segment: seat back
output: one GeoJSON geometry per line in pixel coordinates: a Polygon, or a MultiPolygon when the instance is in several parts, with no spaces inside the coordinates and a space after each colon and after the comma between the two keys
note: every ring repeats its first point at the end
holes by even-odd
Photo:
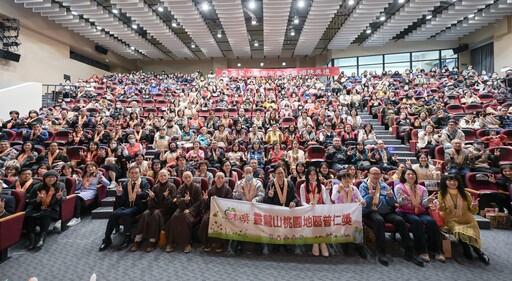
{"type": "Polygon", "coordinates": [[[26,197],[26,193],[24,191],[18,190],[15,190],[11,191],[11,196],[13,196],[15,198],[16,202],[16,206],[15,213],[22,212],[25,208],[26,197]]]}
{"type": "Polygon", "coordinates": [[[193,177],[193,182],[197,184],[201,187],[201,189],[203,192],[208,191],[209,187],[208,180],[206,178],[200,177],[193,177]]]}
{"type": "Polygon", "coordinates": [[[466,174],[466,188],[471,189],[477,191],[486,190],[495,191],[499,190],[496,183],[492,183],[488,180],[489,178],[489,174],[487,173],[476,172],[473,172],[466,174]]]}

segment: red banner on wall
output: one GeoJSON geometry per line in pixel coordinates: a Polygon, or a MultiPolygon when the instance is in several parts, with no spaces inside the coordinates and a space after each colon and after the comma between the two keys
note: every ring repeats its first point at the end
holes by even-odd
{"type": "Polygon", "coordinates": [[[216,77],[238,77],[242,78],[251,77],[269,77],[286,76],[290,75],[295,76],[304,76],[308,75],[321,76],[336,76],[340,74],[340,69],[337,67],[314,67],[310,68],[291,68],[269,69],[242,68],[232,69],[216,69],[216,77]]]}

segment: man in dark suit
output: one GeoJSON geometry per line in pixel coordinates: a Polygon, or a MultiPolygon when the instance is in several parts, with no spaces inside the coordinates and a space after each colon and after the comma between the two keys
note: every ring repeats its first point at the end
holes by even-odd
{"type": "Polygon", "coordinates": [[[118,224],[121,218],[123,222],[123,228],[125,233],[125,237],[120,247],[120,251],[127,248],[132,244],[131,230],[132,231],[134,218],[145,210],[146,206],[145,202],[149,196],[147,191],[151,188],[149,182],[141,177],[141,172],[140,168],[136,166],[131,166],[128,172],[129,178],[122,186],[118,185],[116,189],[116,203],[119,207],[110,215],[105,233],[105,236],[99,249],[99,251],[103,251],[110,247],[112,243],[111,235],[118,224]]]}

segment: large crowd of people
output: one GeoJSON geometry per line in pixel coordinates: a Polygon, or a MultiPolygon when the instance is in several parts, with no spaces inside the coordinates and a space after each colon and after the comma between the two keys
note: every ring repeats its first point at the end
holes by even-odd
{"type": "MultiPolygon", "coordinates": [[[[302,205],[359,203],[376,236],[378,262],[387,265],[385,223],[392,223],[404,242],[405,258],[420,266],[429,261],[431,252],[437,261],[445,262],[441,245],[441,231],[454,234],[462,246],[466,257],[472,258],[471,250],[487,265],[490,259],[482,252],[478,226],[472,215],[483,205],[465,190],[465,175],[470,172],[489,173],[487,180],[500,188],[486,198],[486,203],[496,203],[502,211],[511,209],[510,184],[512,180],[512,166],[500,164],[500,149],[491,149],[507,145],[507,136],[500,131],[512,129],[512,99],[507,82],[512,72],[503,79],[495,73],[478,73],[470,67],[464,70],[435,67],[427,71],[422,69],[380,73],[364,71],[361,75],[342,73],[339,77],[292,76],[269,78],[216,77],[212,74],[150,73],[105,74],[63,85],[54,102],[26,113],[11,110],[10,119],[1,121],[0,163],[3,194],[0,203],[0,216],[4,217],[15,212],[9,190],[21,190],[27,193],[25,226],[30,249],[42,247],[51,222],[59,220],[60,203],[69,195],[59,179],[66,178],[75,180],[77,197],[73,218],[67,226],[78,225],[86,202],[97,197],[99,184],[116,191],[115,209],[108,221],[100,252],[112,245],[111,235],[122,225],[125,237],[119,248],[137,251],[146,243],[145,251],[152,252],[165,239],[164,251],[171,252],[180,244],[186,254],[192,250],[192,233],[196,231],[206,251],[225,252],[228,242],[208,237],[209,203],[212,196],[295,208],[302,205]],[[358,113],[367,110],[406,144],[416,141],[418,164],[399,160],[377,136],[372,124],[363,122],[358,113]],[[488,130],[488,136],[471,143],[465,141],[465,128],[488,130]],[[441,229],[429,215],[428,208],[436,203],[446,223],[441,229]],[[462,106],[473,105],[480,110],[454,114],[449,109],[456,104],[462,106]],[[422,184],[426,181],[440,181],[439,193],[429,193],[422,184]],[[443,148],[444,156],[438,158],[439,147],[443,148]],[[206,178],[206,187],[196,178],[206,178]]],[[[269,254],[268,245],[231,241],[229,250],[239,254],[253,247],[258,253],[269,254]]],[[[312,245],[312,255],[330,256],[332,249],[326,244],[312,245]]],[[[302,252],[300,247],[285,246],[286,251],[302,252]]],[[[356,245],[361,257],[366,258],[366,252],[361,245],[356,245]]],[[[269,250],[279,251],[278,245],[269,250]]]]}

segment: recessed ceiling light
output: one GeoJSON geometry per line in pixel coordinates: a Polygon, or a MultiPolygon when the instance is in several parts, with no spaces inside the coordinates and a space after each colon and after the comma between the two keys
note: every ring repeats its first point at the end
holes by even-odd
{"type": "Polygon", "coordinates": [[[386,19],[386,18],[385,14],[381,14],[379,19],[381,20],[379,21],[385,21],[386,19]]]}
{"type": "Polygon", "coordinates": [[[296,24],[294,25],[299,24],[299,20],[298,16],[295,16],[293,20],[293,24],[296,24]]]}
{"type": "Polygon", "coordinates": [[[257,47],[259,46],[258,40],[255,40],[254,42],[254,46],[257,47]]]}
{"type": "Polygon", "coordinates": [[[208,11],[210,9],[210,5],[207,1],[202,3],[201,8],[203,11],[208,11]]]}
{"type": "Polygon", "coordinates": [[[350,6],[354,4],[354,0],[349,0],[348,3],[349,7],[350,6]]]}
{"type": "Polygon", "coordinates": [[[426,19],[431,19],[432,18],[432,14],[430,12],[428,15],[427,13],[426,19]]]}
{"type": "Polygon", "coordinates": [[[367,34],[370,34],[372,31],[371,27],[370,29],[369,27],[366,31],[367,34]]]}
{"type": "Polygon", "coordinates": [[[260,66],[264,66],[264,63],[262,62],[261,61],[260,66]]]}
{"type": "Polygon", "coordinates": [[[132,26],[133,29],[137,29],[137,27],[138,27],[136,23],[133,23],[132,26]]]}
{"type": "Polygon", "coordinates": [[[161,5],[159,5],[157,9],[159,10],[157,11],[163,12],[164,11],[164,7],[161,5]]]}
{"type": "Polygon", "coordinates": [[[472,14],[471,14],[467,17],[470,18],[472,18],[476,15],[472,14]]]}
{"type": "Polygon", "coordinates": [[[135,47],[133,46],[130,47],[131,50],[135,50],[135,47]]]}
{"type": "Polygon", "coordinates": [[[119,10],[115,9],[114,9],[111,11],[115,14],[118,14],[119,12],[119,10]]]}
{"type": "Polygon", "coordinates": [[[241,63],[238,63],[237,66],[240,67],[241,67],[241,63]]]}
{"type": "Polygon", "coordinates": [[[258,23],[256,18],[252,18],[251,23],[253,25],[257,25],[258,23]]]}
{"type": "Polygon", "coordinates": [[[398,0],[398,3],[404,3],[406,1],[404,0],[398,0]]]}
{"type": "Polygon", "coordinates": [[[194,42],[191,43],[191,48],[195,48],[196,46],[194,42]]]}
{"type": "Polygon", "coordinates": [[[251,9],[255,9],[256,8],[256,4],[255,1],[250,1],[249,4],[249,8],[251,9]]]}
{"type": "Polygon", "coordinates": [[[296,30],[292,29],[290,31],[290,36],[295,36],[295,31],[296,30]]]}
{"type": "Polygon", "coordinates": [[[74,15],[78,15],[78,13],[74,11],[72,11],[73,16],[74,15]]]}
{"type": "Polygon", "coordinates": [[[100,30],[103,29],[99,26],[96,26],[97,31],[98,30],[100,30]]]}
{"type": "Polygon", "coordinates": [[[217,32],[217,37],[220,38],[222,37],[222,31],[219,29],[217,32]]]}
{"type": "Polygon", "coordinates": [[[171,25],[173,26],[171,27],[177,27],[178,25],[176,21],[177,20],[173,20],[171,25]]]}
{"type": "Polygon", "coordinates": [[[286,62],[282,62],[282,66],[286,66],[286,62]]]}
{"type": "Polygon", "coordinates": [[[297,4],[298,7],[301,8],[305,6],[305,2],[303,0],[299,0],[297,4]]]}

